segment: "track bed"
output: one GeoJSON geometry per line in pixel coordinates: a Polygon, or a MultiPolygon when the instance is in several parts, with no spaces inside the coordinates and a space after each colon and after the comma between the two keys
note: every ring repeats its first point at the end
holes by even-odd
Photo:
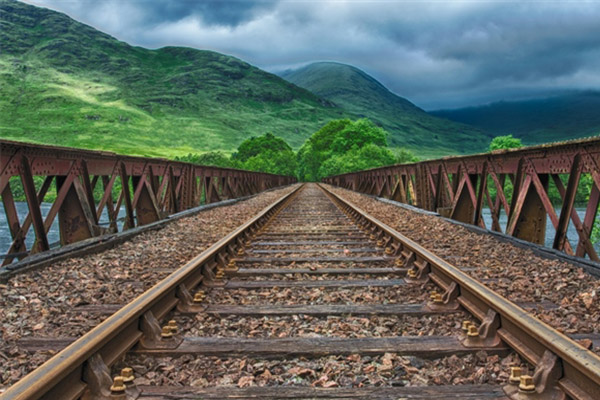
{"type": "MultiPolygon", "coordinates": [[[[126,386],[126,397],[147,399],[202,398],[270,399],[351,398],[395,399],[530,399],[515,393],[519,383],[509,381],[512,374],[535,375],[555,348],[527,347],[531,343],[504,326],[512,323],[522,329],[512,318],[514,310],[541,310],[554,305],[534,302],[516,304],[497,299],[461,275],[460,269],[440,262],[438,267],[433,256],[401,240],[386,227],[377,225],[312,183],[284,198],[214,246],[123,309],[117,304],[97,307],[81,306],[78,311],[94,316],[116,314],[73,345],[66,337],[21,343],[35,350],[58,351],[66,347],[64,360],[85,352],[80,392],[110,393],[110,376],[127,375],[123,369],[132,367],[136,385],[126,386]],[[525,343],[519,348],[517,338],[525,343]],[[99,382],[96,388],[89,382],[99,382]]],[[[571,376],[560,376],[539,396],[554,396],[556,390],[573,390],[571,376]]],[[[591,382],[597,372],[597,356],[581,347],[580,352],[589,361],[591,382]]],[[[66,390],[59,378],[45,378],[58,394],[66,390]]],[[[567,348],[561,359],[567,365],[571,348],[567,348]]],[[[47,368],[61,366],[61,361],[52,359],[47,368]]]]}

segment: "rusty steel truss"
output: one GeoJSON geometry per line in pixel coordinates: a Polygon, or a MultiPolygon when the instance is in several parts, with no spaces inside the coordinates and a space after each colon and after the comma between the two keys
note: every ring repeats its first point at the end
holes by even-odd
{"type": "Polygon", "coordinates": [[[263,173],[197,165],[163,159],[123,156],[114,153],[30,144],[0,140],[0,193],[13,242],[3,258],[2,266],[32,254],[49,250],[48,231],[57,217],[60,234],[60,246],[105,234],[129,229],[161,220],[172,214],[204,204],[250,195],[270,188],[295,183],[295,178],[263,173]],[[28,215],[20,221],[14,199],[16,186],[23,190],[28,208],[28,215]],[[54,184],[56,194],[55,199],[44,218],[40,206],[54,184]],[[34,245],[27,249],[26,237],[31,230],[35,236],[34,245]],[[108,222],[103,225],[98,221],[105,209],[108,216],[108,222]],[[119,211],[124,206],[125,218],[118,218],[119,211]]]}
{"type": "Polygon", "coordinates": [[[322,180],[327,183],[360,192],[387,198],[439,213],[455,220],[500,232],[537,244],[545,244],[547,218],[551,221],[555,231],[553,247],[568,254],[599,261],[599,257],[590,239],[600,200],[600,139],[594,138],[557,144],[538,146],[515,150],[504,150],[470,156],[454,157],[386,167],[328,177],[322,180]],[[575,210],[576,195],[583,196],[587,208],[582,219],[575,210]],[[569,223],[574,226],[578,235],[577,243],[571,243],[566,236],[569,223]],[[481,213],[486,206],[490,209],[492,221],[491,226],[486,226],[481,213]],[[499,221],[501,212],[507,215],[506,227],[502,227],[499,221]],[[549,188],[558,193],[558,201],[552,202],[549,188]]]}

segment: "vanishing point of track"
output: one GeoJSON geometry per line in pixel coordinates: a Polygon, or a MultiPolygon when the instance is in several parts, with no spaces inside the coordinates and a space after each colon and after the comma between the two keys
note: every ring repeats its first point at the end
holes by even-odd
{"type": "MultiPolygon", "coordinates": [[[[506,398],[519,399],[595,399],[600,391],[600,358],[571,339],[552,329],[515,304],[498,295],[465,273],[320,186],[311,184],[302,186],[280,199],[129,304],[119,309],[102,323],[7,390],[2,399],[97,399],[250,398],[281,399],[285,398],[476,399],[506,398]],[[514,351],[531,366],[530,370],[512,367],[507,385],[455,385],[415,387],[393,377],[388,384],[369,385],[358,382],[341,387],[324,379],[317,385],[238,385],[205,388],[179,381],[176,386],[153,385],[137,386],[131,381],[136,369],[121,368],[131,361],[151,363],[159,357],[225,357],[302,360],[334,355],[383,357],[384,368],[390,354],[430,359],[479,353],[504,355],[514,351]],[[235,337],[224,335],[198,337],[182,328],[184,319],[207,313],[218,319],[228,316],[269,318],[298,316],[313,318],[360,316],[371,317],[388,316],[401,317],[438,315],[459,320],[459,326],[453,335],[374,335],[367,337],[339,337],[324,335],[299,335],[291,337],[235,337]],[[252,302],[254,292],[282,291],[287,289],[293,303],[278,302],[275,296],[259,303],[252,302]],[[370,291],[380,291],[393,300],[385,304],[370,303],[363,298],[370,291]],[[312,293],[307,301],[299,301],[298,293],[312,293]]],[[[297,368],[298,375],[315,373],[297,368]]]]}

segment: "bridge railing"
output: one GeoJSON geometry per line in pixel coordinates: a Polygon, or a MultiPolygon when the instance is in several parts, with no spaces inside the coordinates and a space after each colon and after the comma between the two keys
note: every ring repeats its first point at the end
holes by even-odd
{"type": "Polygon", "coordinates": [[[59,245],[65,245],[93,237],[128,229],[158,221],[174,213],[212,202],[251,195],[267,189],[295,182],[295,178],[263,173],[198,165],[162,159],[124,156],[109,152],[84,150],[31,144],[0,140],[0,193],[12,242],[2,261],[3,266],[30,255],[51,249],[47,234],[57,218],[60,236],[59,245]],[[25,218],[20,218],[15,200],[22,196],[28,205],[25,218]],[[27,235],[34,235],[33,245],[27,246],[27,235]],[[45,208],[43,214],[41,204],[46,201],[51,201],[49,208],[45,208]]]}
{"type": "Polygon", "coordinates": [[[360,192],[387,198],[439,213],[455,220],[500,232],[539,244],[545,244],[547,229],[553,233],[552,247],[571,255],[599,260],[591,238],[600,199],[600,138],[582,140],[467,156],[454,157],[385,167],[323,178],[323,182],[360,192]],[[576,240],[569,240],[566,235],[570,225],[575,228],[577,235],[576,240]],[[487,226],[482,215],[489,208],[491,222],[487,226]],[[586,207],[583,215],[577,212],[575,205],[586,207]],[[506,218],[506,223],[501,224],[501,215],[506,218]],[[553,226],[546,227],[548,218],[553,226]]]}

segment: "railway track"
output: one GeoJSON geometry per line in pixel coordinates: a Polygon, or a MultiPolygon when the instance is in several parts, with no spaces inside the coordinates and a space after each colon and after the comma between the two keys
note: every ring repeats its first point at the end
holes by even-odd
{"type": "Polygon", "coordinates": [[[31,350],[64,350],[3,393],[2,399],[94,399],[253,398],[276,399],[293,398],[454,399],[596,399],[600,392],[600,358],[582,346],[531,316],[525,309],[544,305],[511,303],[453,266],[319,186],[310,183],[285,196],[129,304],[80,307],[81,311],[112,315],[78,341],[62,338],[28,340],[31,350]]]}

